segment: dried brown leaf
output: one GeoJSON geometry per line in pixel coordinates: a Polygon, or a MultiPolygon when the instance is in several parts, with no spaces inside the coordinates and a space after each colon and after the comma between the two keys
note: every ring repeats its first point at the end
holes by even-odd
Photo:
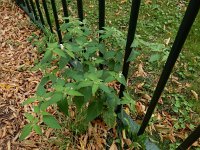
{"type": "Polygon", "coordinates": [[[108,149],[111,150],[118,150],[118,149],[114,141],[113,142],[110,148],[108,149]]]}
{"type": "Polygon", "coordinates": [[[191,92],[196,100],[200,99],[198,98],[198,94],[195,92],[197,91],[191,90],[191,92]]]}

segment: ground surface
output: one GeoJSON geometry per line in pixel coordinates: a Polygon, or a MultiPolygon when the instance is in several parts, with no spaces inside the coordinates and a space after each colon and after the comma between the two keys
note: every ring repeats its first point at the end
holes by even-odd
{"type": "Polygon", "coordinates": [[[40,31],[30,24],[29,20],[20,9],[10,2],[6,2],[0,1],[0,150],[9,149],[30,149],[25,145],[29,143],[21,143],[17,142],[21,128],[24,126],[25,120],[22,114],[24,111],[30,109],[27,107],[21,107],[21,103],[28,97],[34,93],[37,84],[41,76],[39,73],[31,73],[29,70],[37,56],[36,52],[29,42],[28,43],[27,38],[31,36],[32,33],[39,34],[40,31]]]}
{"type": "MultiPolygon", "coordinates": [[[[104,123],[98,120],[89,126],[88,132],[78,136],[67,128],[56,133],[50,129],[43,131],[44,135],[42,138],[33,133],[24,142],[17,142],[22,128],[27,123],[23,115],[24,112],[31,112],[32,108],[28,106],[22,107],[21,104],[24,100],[34,94],[37,84],[40,80],[41,76],[41,72],[31,72],[30,69],[38,56],[36,50],[27,39],[33,34],[39,35],[40,31],[33,26],[23,12],[12,3],[5,0],[5,3],[1,0],[0,3],[0,150],[8,149],[62,149],[62,146],[68,149],[103,149],[103,147],[106,143],[106,139],[108,131],[104,123]]],[[[171,116],[166,109],[166,112],[164,108],[171,110],[171,105],[168,107],[160,102],[159,105],[163,111],[157,112],[154,114],[157,121],[154,127],[152,123],[148,129],[148,133],[155,130],[159,134],[161,142],[163,138],[175,143],[177,143],[176,139],[180,140],[184,140],[193,129],[189,127],[191,121],[186,122],[186,127],[181,128],[174,131],[174,124],[178,122],[178,115],[171,116]]],[[[174,81],[180,88],[175,88],[181,91],[185,88],[188,88],[187,83],[179,83],[177,78],[173,77],[174,81]]],[[[142,102],[150,99],[148,94],[146,95],[147,91],[145,89],[142,94],[143,98],[141,102],[137,104],[142,104],[142,102]]],[[[199,121],[195,121],[197,117],[191,113],[191,119],[197,125],[199,121]]],[[[61,116],[59,120],[61,121],[72,122],[73,118],[69,120],[61,116]]],[[[137,66],[140,74],[141,68],[145,69],[144,64],[141,64],[137,66]]],[[[143,69],[142,70],[142,75],[147,74],[146,78],[150,77],[149,72],[145,73],[143,69]]],[[[198,141],[194,145],[199,146],[198,141]]],[[[114,143],[112,149],[116,149],[114,143]]],[[[138,76],[138,74],[134,74],[133,77],[138,76]]],[[[133,87],[132,91],[137,88],[133,87]]],[[[173,87],[170,91],[174,91],[173,87]]],[[[73,112],[71,112],[71,116],[73,116],[73,112]]],[[[142,86],[144,81],[141,81],[142,86]]],[[[136,111],[139,112],[141,108],[136,111]]],[[[169,141],[168,143],[164,145],[169,145],[169,141]]]]}

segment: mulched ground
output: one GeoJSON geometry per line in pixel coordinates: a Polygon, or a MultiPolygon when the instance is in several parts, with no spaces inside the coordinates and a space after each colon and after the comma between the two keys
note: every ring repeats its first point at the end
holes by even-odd
{"type": "Polygon", "coordinates": [[[24,126],[25,120],[22,114],[24,111],[28,111],[31,108],[25,107],[21,108],[21,103],[27,98],[34,94],[35,89],[38,82],[40,81],[41,76],[40,72],[32,73],[28,70],[33,66],[34,61],[37,57],[36,50],[32,47],[31,43],[27,41],[27,38],[31,36],[33,33],[38,34],[41,32],[37,29],[31,24],[29,20],[21,10],[14,5],[14,2],[4,1],[1,0],[0,3],[0,150],[21,149],[27,149],[26,144],[17,142],[21,128],[24,126]]]}

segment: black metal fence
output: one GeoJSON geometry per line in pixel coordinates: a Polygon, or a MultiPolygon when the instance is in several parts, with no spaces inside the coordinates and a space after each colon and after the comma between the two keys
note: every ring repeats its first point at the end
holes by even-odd
{"type": "MultiPolygon", "coordinates": [[[[198,13],[200,6],[200,0],[190,0],[190,1],[181,24],[167,60],[159,80],[146,114],[144,118],[140,128],[137,134],[139,136],[143,134],[147,126],[157,104],[171,73],[183,46],[190,30],[195,19],[198,13]]],[[[50,18],[49,9],[46,0],[16,0],[17,5],[19,6],[24,10],[34,23],[35,23],[43,30],[48,27],[49,31],[53,33],[54,32],[52,23],[50,18]]],[[[128,78],[128,74],[130,61],[127,61],[132,51],[131,44],[133,43],[136,29],[137,21],[139,13],[141,0],[132,0],[131,14],[130,15],[129,26],[125,51],[123,70],[122,72],[126,79],[128,78]]],[[[184,150],[190,147],[200,136],[200,124],[189,136],[177,149],[180,150],[184,150]]],[[[54,20],[59,43],[62,43],[62,35],[60,30],[60,26],[58,16],[58,12],[56,7],[55,0],[49,0],[48,3],[51,2],[51,8],[53,12],[54,20]]],[[[99,29],[102,30],[105,25],[105,0],[99,0],[99,29]]],[[[84,17],[82,0],[77,0],[78,19],[83,22],[84,17]]],[[[66,0],[60,0],[62,4],[63,14],[64,17],[68,17],[68,5],[66,0]]],[[[125,90],[125,86],[121,84],[119,95],[120,98],[123,97],[123,91],[125,90]]],[[[116,113],[121,112],[123,106],[118,106],[116,109],[116,113]]],[[[69,21],[65,20],[67,22],[69,21]]]]}

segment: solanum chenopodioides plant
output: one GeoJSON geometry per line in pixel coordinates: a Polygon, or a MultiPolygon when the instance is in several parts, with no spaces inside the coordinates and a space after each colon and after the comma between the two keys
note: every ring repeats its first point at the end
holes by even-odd
{"type": "MultiPolygon", "coordinates": [[[[126,87],[126,82],[124,77],[121,72],[116,71],[114,66],[110,65],[110,60],[112,60],[116,63],[122,64],[123,60],[123,56],[120,56],[120,59],[115,57],[119,50],[113,50],[112,55],[109,48],[108,50],[105,45],[98,42],[98,36],[92,33],[85,24],[75,19],[69,18],[69,23],[62,25],[61,29],[66,32],[61,46],[57,43],[48,43],[48,46],[41,61],[36,67],[40,69],[43,73],[43,77],[37,88],[36,95],[23,103],[25,104],[32,104],[34,101],[34,107],[33,105],[34,112],[31,114],[26,113],[25,117],[29,120],[29,124],[26,125],[22,132],[20,139],[24,139],[33,129],[40,135],[42,132],[39,125],[43,122],[47,125],[52,128],[60,129],[61,127],[57,121],[47,109],[51,106],[57,106],[59,110],[68,116],[68,111],[70,106],[75,106],[77,111],[75,112],[82,115],[82,122],[87,123],[100,116],[108,126],[113,127],[115,126],[116,118],[115,109],[117,105],[121,104],[118,94],[117,89],[114,88],[113,84],[124,84],[126,87]],[[101,58],[98,54],[99,51],[106,55],[101,58]],[[100,64],[104,64],[104,70],[99,69],[100,64]],[[109,53],[109,58],[107,53],[109,53]]],[[[107,28],[104,32],[100,31],[104,40],[108,30],[110,29],[107,28]]]]}

